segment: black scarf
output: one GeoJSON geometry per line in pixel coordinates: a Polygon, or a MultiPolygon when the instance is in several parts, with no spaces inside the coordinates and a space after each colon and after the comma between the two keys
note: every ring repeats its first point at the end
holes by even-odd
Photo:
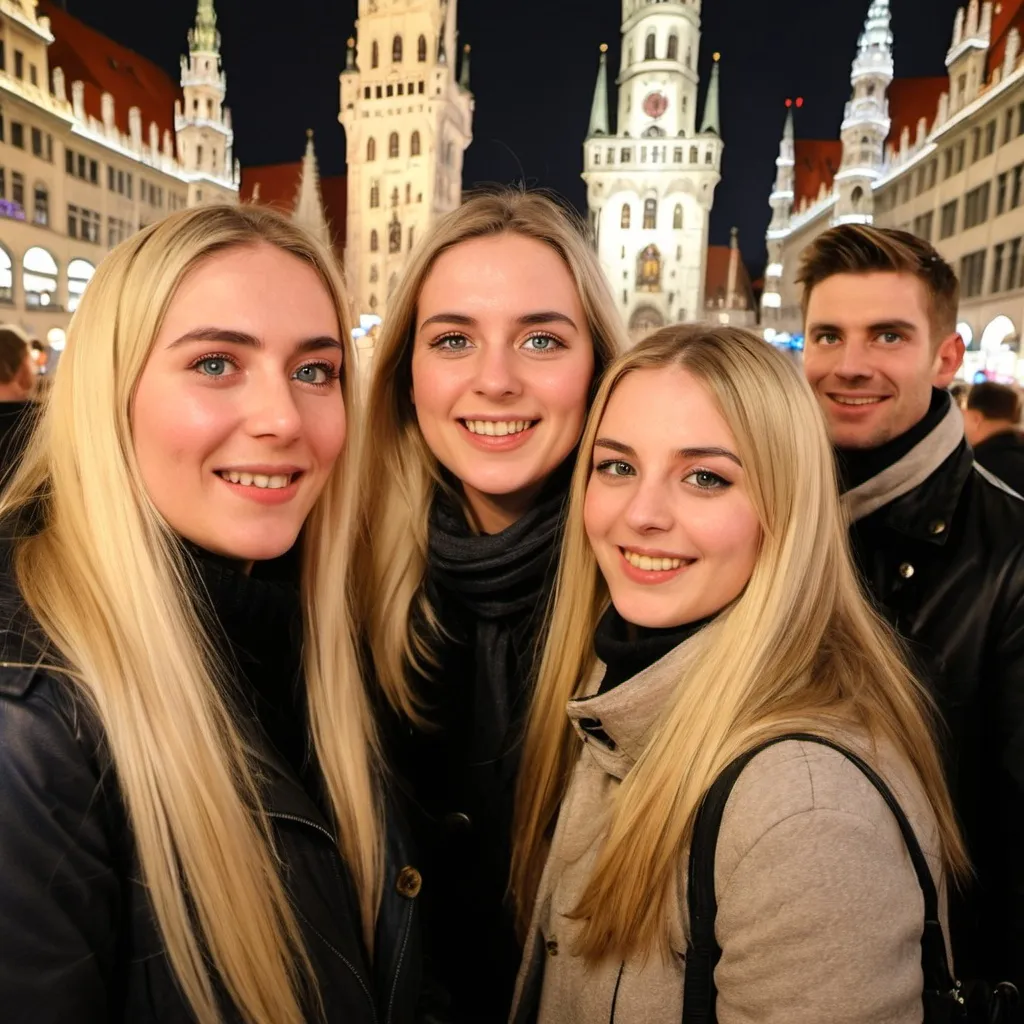
{"type": "Polygon", "coordinates": [[[599,689],[599,693],[605,693],[639,674],[697,633],[701,629],[713,620],[713,616],[694,622],[672,627],[660,628],[641,627],[627,622],[611,604],[598,624],[594,640],[595,653],[607,667],[599,689]]]}
{"type": "Polygon", "coordinates": [[[514,524],[494,535],[472,533],[463,511],[445,491],[437,491],[430,513],[428,551],[428,586],[446,632],[453,633],[447,608],[454,605],[474,661],[471,760],[480,762],[502,756],[510,727],[518,715],[532,668],[538,630],[557,565],[564,509],[573,460],[571,456],[546,484],[535,506],[514,524]]]}

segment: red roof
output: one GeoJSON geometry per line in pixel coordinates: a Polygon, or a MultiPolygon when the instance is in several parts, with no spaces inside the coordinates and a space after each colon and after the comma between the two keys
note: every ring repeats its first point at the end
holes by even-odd
{"type": "MultiPolygon", "coordinates": [[[[291,213],[294,207],[301,179],[302,161],[242,168],[240,191],[240,202],[252,202],[255,189],[259,185],[258,202],[291,213]]],[[[331,234],[332,244],[339,254],[343,249],[346,235],[347,207],[347,179],[344,175],[320,178],[320,188],[324,211],[331,234]]]]}
{"type": "Polygon", "coordinates": [[[180,88],[161,68],[135,52],[124,47],[81,22],[49,0],[40,0],[38,13],[49,17],[55,41],[49,48],[49,67],[62,67],[67,85],[67,94],[70,99],[72,82],[79,80],[84,83],[84,104],[87,113],[102,121],[101,96],[105,91],[114,97],[116,126],[125,134],[129,133],[129,107],[138,107],[141,113],[143,138],[148,140],[149,124],[154,121],[159,127],[162,146],[164,132],[169,131],[174,140],[174,104],[181,95],[180,88]]]}
{"type": "Polygon", "coordinates": [[[941,94],[949,90],[949,76],[897,78],[892,81],[887,92],[891,125],[888,141],[894,148],[899,149],[902,132],[905,126],[909,129],[910,141],[912,145],[916,142],[918,125],[922,117],[926,119],[928,130],[934,125],[937,116],[938,104],[941,94]]]}
{"type": "MultiPolygon", "coordinates": [[[[729,245],[708,246],[705,288],[705,307],[718,308],[719,299],[723,309],[728,296],[729,270],[732,250],[729,245]]],[[[742,302],[742,308],[750,309],[754,308],[751,284],[748,272],[740,256],[736,286],[738,295],[742,302]]]]}
{"type": "Polygon", "coordinates": [[[1015,27],[1024,35],[1024,0],[1001,0],[994,10],[991,34],[991,40],[988,61],[989,75],[994,68],[1001,67],[1004,58],[1007,38],[1011,29],[1015,27]]]}
{"type": "Polygon", "coordinates": [[[793,210],[798,211],[801,201],[805,198],[811,203],[817,200],[822,184],[829,191],[842,161],[842,142],[838,140],[810,140],[796,139],[795,144],[795,182],[793,210]]]}

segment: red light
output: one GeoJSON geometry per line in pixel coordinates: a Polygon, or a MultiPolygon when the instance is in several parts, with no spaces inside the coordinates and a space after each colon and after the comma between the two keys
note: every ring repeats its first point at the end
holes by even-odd
{"type": "Polygon", "coordinates": [[[803,98],[799,96],[796,100],[796,104],[797,108],[801,108],[803,106],[804,102],[803,98]]]}
{"type": "Polygon", "coordinates": [[[788,97],[785,101],[785,106],[788,108],[792,107],[793,103],[793,100],[789,98],[788,97]]]}

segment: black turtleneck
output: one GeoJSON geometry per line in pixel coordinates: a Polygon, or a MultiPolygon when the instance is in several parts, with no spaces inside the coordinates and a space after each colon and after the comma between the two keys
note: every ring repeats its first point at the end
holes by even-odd
{"type": "Polygon", "coordinates": [[[245,710],[252,714],[264,733],[298,778],[302,780],[308,753],[307,730],[301,679],[301,612],[296,555],[292,552],[275,560],[255,563],[250,573],[245,573],[237,561],[187,546],[198,567],[202,584],[208,593],[215,622],[207,623],[216,644],[220,639],[218,632],[226,637],[230,646],[229,666],[238,671],[238,696],[245,710]]]}
{"type": "Polygon", "coordinates": [[[647,628],[628,623],[611,604],[598,624],[594,641],[595,652],[607,668],[598,693],[607,692],[645,670],[692,636],[713,620],[713,616],[695,622],[667,628],[647,628]]]}
{"type": "Polygon", "coordinates": [[[864,483],[901,459],[938,426],[947,412],[951,399],[946,391],[933,388],[929,409],[921,420],[904,433],[874,448],[864,449],[835,447],[836,464],[841,493],[844,493],[864,483]]]}

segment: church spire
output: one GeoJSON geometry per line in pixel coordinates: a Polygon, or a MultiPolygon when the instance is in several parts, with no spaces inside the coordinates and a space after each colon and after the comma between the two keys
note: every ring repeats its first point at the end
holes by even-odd
{"type": "Polygon", "coordinates": [[[194,27],[189,31],[188,36],[189,49],[191,53],[220,53],[220,34],[216,27],[216,13],[214,9],[213,0],[198,0],[194,27]]]}
{"type": "Polygon", "coordinates": [[[713,65],[706,98],[703,122],[701,132],[721,135],[720,122],[719,87],[720,54],[716,52],[713,57],[713,65]]]}
{"type": "Polygon", "coordinates": [[[460,76],[460,85],[465,91],[470,91],[470,58],[471,46],[467,42],[463,49],[463,53],[460,76]]]}
{"type": "Polygon", "coordinates": [[[322,242],[329,245],[330,239],[321,199],[318,170],[314,146],[312,129],[308,129],[306,149],[302,163],[299,186],[297,192],[292,219],[322,242]]]}
{"type": "Polygon", "coordinates": [[[440,65],[447,65],[447,54],[446,39],[448,31],[449,13],[449,5],[448,0],[441,0],[441,30],[438,36],[438,44],[437,63],[440,65]]]}
{"type": "Polygon", "coordinates": [[[609,135],[608,96],[607,71],[607,56],[608,44],[601,43],[598,76],[593,100],[588,134],[588,138],[598,135],[609,135]]]}

